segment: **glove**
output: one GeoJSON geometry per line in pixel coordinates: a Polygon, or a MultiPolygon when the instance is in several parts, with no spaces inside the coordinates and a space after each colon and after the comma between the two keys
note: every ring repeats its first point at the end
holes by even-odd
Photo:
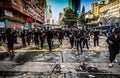
{"type": "Polygon", "coordinates": [[[73,35],[69,35],[70,39],[72,36],[73,35]]]}
{"type": "Polygon", "coordinates": [[[108,41],[110,45],[114,43],[113,42],[109,40],[110,41],[108,41]]]}

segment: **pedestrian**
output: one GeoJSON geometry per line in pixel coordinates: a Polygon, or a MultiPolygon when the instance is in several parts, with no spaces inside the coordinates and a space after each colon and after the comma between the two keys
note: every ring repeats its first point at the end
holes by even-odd
{"type": "Polygon", "coordinates": [[[34,34],[34,40],[36,47],[36,49],[39,49],[39,34],[38,29],[35,29],[34,34]]]}
{"type": "Polygon", "coordinates": [[[99,37],[100,31],[97,29],[95,29],[94,33],[93,31],[94,39],[93,37],[94,41],[94,47],[97,46],[99,46],[99,37]]]}
{"type": "Polygon", "coordinates": [[[27,43],[29,46],[32,38],[32,34],[31,30],[28,30],[26,35],[27,37],[27,43]]]}
{"type": "Polygon", "coordinates": [[[41,49],[43,49],[45,37],[46,35],[44,30],[42,29],[41,28],[39,35],[40,39],[40,43],[41,49]]]}
{"type": "Polygon", "coordinates": [[[16,30],[15,29],[13,33],[14,37],[14,43],[17,43],[17,35],[18,35],[16,30]]]}
{"type": "Polygon", "coordinates": [[[59,30],[58,33],[58,39],[60,43],[61,45],[62,43],[62,41],[64,37],[63,31],[61,30],[59,30]]]}
{"type": "Polygon", "coordinates": [[[0,31],[0,47],[2,44],[2,35],[0,31]]]}
{"type": "Polygon", "coordinates": [[[90,39],[89,32],[88,31],[84,31],[83,42],[83,49],[86,44],[87,49],[89,50],[88,42],[90,39]]]}
{"type": "Polygon", "coordinates": [[[82,42],[83,38],[83,34],[82,34],[81,30],[78,30],[78,31],[75,36],[76,43],[77,51],[79,51],[79,46],[82,53],[83,51],[82,42]]]}
{"type": "Polygon", "coordinates": [[[47,39],[49,50],[50,51],[52,51],[52,43],[53,35],[51,30],[47,30],[46,33],[47,39]]]}
{"type": "Polygon", "coordinates": [[[6,41],[6,29],[3,29],[2,34],[2,39],[5,44],[6,41]]]}
{"type": "Polygon", "coordinates": [[[6,32],[7,34],[7,43],[8,53],[10,57],[14,57],[14,34],[13,34],[11,29],[9,27],[6,32]]]}
{"type": "Polygon", "coordinates": [[[72,31],[70,31],[69,36],[70,44],[72,49],[74,46],[74,32],[72,31]]]}
{"type": "Polygon", "coordinates": [[[21,33],[22,43],[25,48],[26,45],[26,31],[24,29],[21,33]]]}
{"type": "Polygon", "coordinates": [[[112,67],[115,61],[116,62],[118,61],[116,60],[115,59],[117,54],[119,53],[120,49],[120,37],[119,30],[115,29],[114,33],[112,34],[114,35],[109,36],[106,41],[108,43],[109,53],[110,53],[109,60],[110,60],[109,67],[112,67]]]}

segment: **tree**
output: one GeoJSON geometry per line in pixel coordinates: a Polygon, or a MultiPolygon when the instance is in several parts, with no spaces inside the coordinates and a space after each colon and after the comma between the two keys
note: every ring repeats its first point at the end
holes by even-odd
{"type": "Polygon", "coordinates": [[[62,22],[64,22],[64,24],[73,26],[73,25],[77,23],[77,17],[78,17],[77,13],[69,8],[66,10],[65,9],[64,18],[63,17],[62,22]]]}
{"type": "Polygon", "coordinates": [[[78,23],[82,25],[83,26],[84,26],[86,22],[85,15],[85,7],[83,5],[82,10],[82,11],[79,17],[78,18],[78,23]]]}
{"type": "Polygon", "coordinates": [[[81,15],[82,16],[86,15],[85,14],[85,7],[83,5],[81,15]]]}
{"type": "Polygon", "coordinates": [[[99,16],[95,16],[95,14],[92,19],[94,21],[99,19],[99,16]]]}

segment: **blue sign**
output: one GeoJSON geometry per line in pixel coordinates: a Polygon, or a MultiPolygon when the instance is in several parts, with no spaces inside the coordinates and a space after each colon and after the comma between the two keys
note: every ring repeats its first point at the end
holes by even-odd
{"type": "Polygon", "coordinates": [[[0,22],[0,28],[5,28],[5,22],[0,22]]]}

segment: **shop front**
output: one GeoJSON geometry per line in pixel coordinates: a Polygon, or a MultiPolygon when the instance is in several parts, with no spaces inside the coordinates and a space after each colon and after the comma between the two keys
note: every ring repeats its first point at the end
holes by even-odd
{"type": "Polygon", "coordinates": [[[5,23],[6,27],[5,25],[5,28],[11,28],[15,30],[18,29],[23,29],[24,27],[24,23],[19,22],[15,21],[6,20],[5,23]]]}

